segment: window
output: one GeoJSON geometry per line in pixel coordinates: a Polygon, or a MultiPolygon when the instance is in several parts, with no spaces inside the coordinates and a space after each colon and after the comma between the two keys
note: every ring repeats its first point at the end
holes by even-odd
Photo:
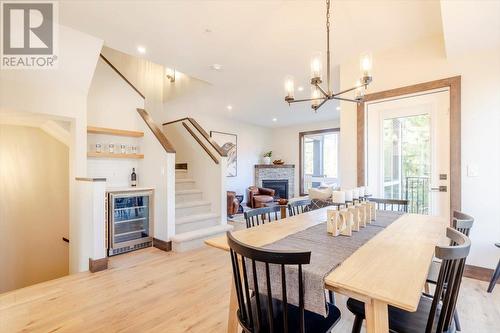
{"type": "Polygon", "coordinates": [[[322,130],[299,133],[300,155],[300,195],[307,195],[310,188],[318,188],[322,183],[333,184],[338,184],[338,176],[339,136],[339,129],[327,129],[322,130]]]}

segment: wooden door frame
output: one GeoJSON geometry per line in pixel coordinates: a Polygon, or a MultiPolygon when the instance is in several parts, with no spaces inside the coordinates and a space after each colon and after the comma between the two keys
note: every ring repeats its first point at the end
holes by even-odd
{"type": "Polygon", "coordinates": [[[304,193],[304,184],[302,176],[303,169],[302,160],[302,146],[303,136],[308,135],[321,134],[329,132],[340,132],[340,127],[336,127],[338,128],[330,128],[324,129],[299,132],[299,195],[301,196],[305,196],[308,194],[304,193]]]}
{"type": "Polygon", "coordinates": [[[364,101],[357,104],[357,182],[358,186],[365,186],[365,152],[366,118],[365,114],[366,106],[366,102],[391,98],[443,88],[449,88],[450,126],[450,215],[451,217],[453,210],[461,210],[461,76],[456,76],[443,79],[377,92],[365,95],[364,101]]]}

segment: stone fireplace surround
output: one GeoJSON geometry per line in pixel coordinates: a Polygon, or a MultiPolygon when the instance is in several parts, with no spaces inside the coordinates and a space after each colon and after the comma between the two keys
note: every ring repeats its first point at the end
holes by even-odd
{"type": "Polygon", "coordinates": [[[269,165],[259,164],[255,166],[255,185],[262,188],[262,180],[287,180],[289,188],[288,189],[288,199],[293,198],[295,193],[295,185],[294,181],[295,175],[295,167],[293,164],[275,165],[273,164],[269,165]]]}

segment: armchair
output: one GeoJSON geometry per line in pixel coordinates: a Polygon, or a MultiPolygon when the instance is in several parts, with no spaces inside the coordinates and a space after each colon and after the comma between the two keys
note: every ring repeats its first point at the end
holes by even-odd
{"type": "Polygon", "coordinates": [[[238,213],[239,206],[239,202],[237,198],[236,197],[236,192],[232,191],[227,191],[227,213],[228,217],[232,217],[233,215],[238,213]]]}
{"type": "Polygon", "coordinates": [[[259,208],[264,207],[266,203],[273,202],[274,200],[275,190],[267,188],[261,188],[254,186],[252,186],[247,189],[247,206],[254,208],[259,208]]]}

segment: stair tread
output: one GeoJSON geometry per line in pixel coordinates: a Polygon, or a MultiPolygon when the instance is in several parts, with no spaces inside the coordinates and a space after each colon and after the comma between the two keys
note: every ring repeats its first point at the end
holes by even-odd
{"type": "Polygon", "coordinates": [[[211,203],[210,201],[202,200],[197,200],[193,201],[190,201],[186,202],[176,203],[175,209],[182,208],[196,207],[199,206],[210,205],[211,203]]]}
{"type": "Polygon", "coordinates": [[[200,214],[196,214],[178,218],[176,218],[176,224],[181,224],[194,222],[211,219],[220,217],[215,213],[204,213],[200,214]]]}
{"type": "Polygon", "coordinates": [[[189,189],[187,190],[176,190],[175,193],[176,195],[191,194],[195,194],[202,193],[202,190],[196,189],[189,189]]]}
{"type": "Polygon", "coordinates": [[[178,183],[194,183],[195,181],[194,179],[186,178],[179,178],[181,179],[176,179],[175,182],[178,183]]]}
{"type": "Polygon", "coordinates": [[[197,230],[187,232],[175,235],[171,238],[172,242],[186,242],[192,240],[201,238],[217,234],[232,230],[233,226],[225,224],[223,225],[218,225],[197,230]]]}

